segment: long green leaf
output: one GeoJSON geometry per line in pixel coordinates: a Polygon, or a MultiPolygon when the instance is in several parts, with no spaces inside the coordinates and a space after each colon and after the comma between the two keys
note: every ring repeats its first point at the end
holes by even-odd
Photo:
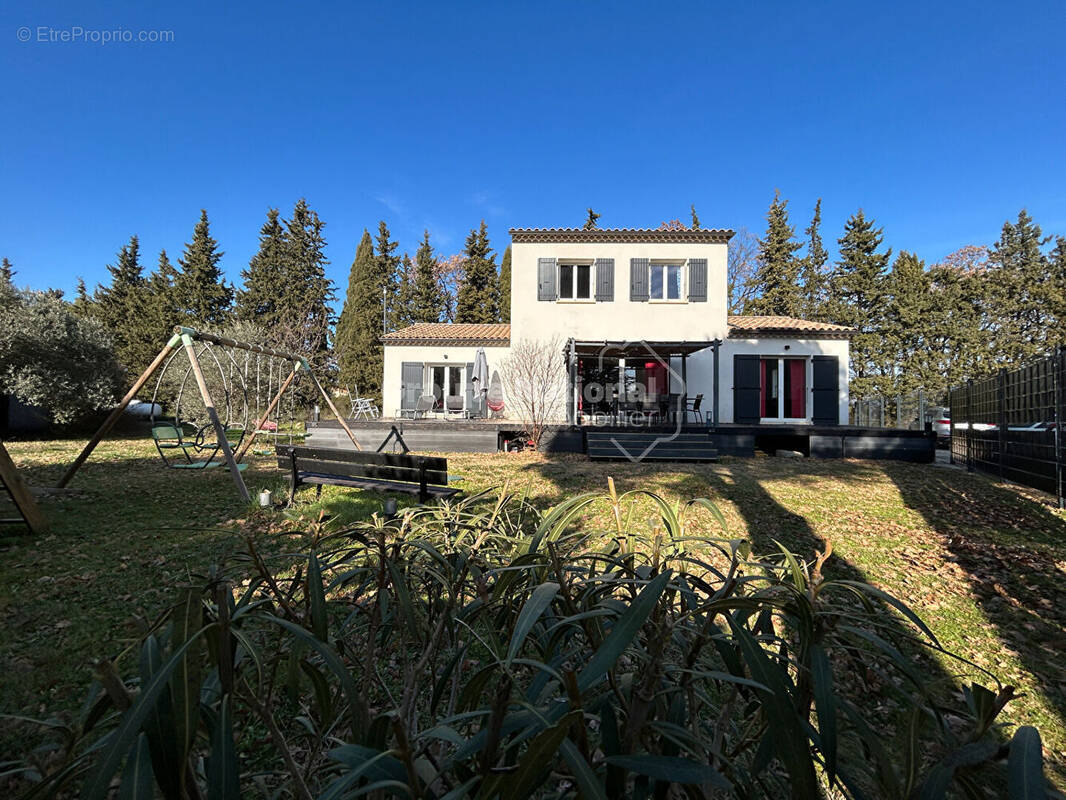
{"type": "Polygon", "coordinates": [[[1016,731],[1010,742],[1008,761],[1008,783],[1011,800],[1042,800],[1046,795],[1046,790],[1043,767],[1041,738],[1036,729],[1030,726],[1021,726],[1016,731]]]}
{"type": "Polygon", "coordinates": [[[585,800],[608,800],[603,786],[592,767],[582,755],[578,748],[568,739],[563,739],[559,750],[571,770],[581,797],[585,800]]]}
{"type": "Polygon", "coordinates": [[[637,635],[658,601],[672,573],[667,570],[648,583],[637,596],[627,610],[614,623],[609,634],[577,677],[577,684],[579,691],[584,692],[603,680],[608,672],[637,635]]]}
{"type": "Polygon", "coordinates": [[[506,659],[509,664],[516,656],[530,630],[543,613],[550,605],[560,588],[559,583],[547,582],[536,587],[518,615],[508,650],[506,659]]]}
{"type": "Polygon", "coordinates": [[[320,562],[315,552],[311,552],[308,562],[307,581],[309,612],[312,630],[315,635],[319,640],[324,642],[328,641],[328,621],[325,595],[323,585],[320,562]]]}
{"type": "Polygon", "coordinates": [[[132,705],[122,716],[118,727],[111,736],[101,758],[91,776],[83,785],[81,796],[85,800],[103,800],[109,790],[111,779],[134,743],[143,722],[150,713],[189,649],[199,642],[200,638],[213,624],[199,630],[194,637],[175,650],[170,657],[153,675],[147,685],[142,685],[141,691],[132,705]]]}
{"type": "MultiPolygon", "coordinates": [[[[144,721],[142,729],[147,736],[153,767],[154,776],[164,797],[168,800],[182,800],[182,787],[184,767],[173,725],[173,717],[171,692],[167,689],[162,692],[144,721]]],[[[140,656],[140,670],[141,686],[146,686],[164,662],[163,654],[155,635],[148,635],[142,645],[140,656]]]]}
{"type": "Polygon", "coordinates": [[[203,607],[200,589],[191,587],[183,592],[181,600],[172,613],[172,633],[171,650],[190,642],[196,642],[185,654],[179,664],[171,685],[171,692],[173,700],[174,729],[183,763],[190,749],[198,727],[201,678],[201,667],[199,639],[197,635],[203,625],[203,607]]]}
{"type": "Polygon", "coordinates": [[[810,666],[820,741],[827,777],[831,785],[835,781],[837,757],[837,712],[832,670],[826,651],[821,644],[813,644],[810,649],[810,666]]]}
{"type": "Polygon", "coordinates": [[[222,699],[214,731],[211,740],[211,753],[207,760],[206,767],[208,800],[240,800],[239,766],[233,736],[229,695],[222,699]]]}
{"type": "MultiPolygon", "coordinates": [[[[500,778],[497,787],[500,792],[501,800],[526,800],[541,783],[544,773],[548,770],[572,724],[581,722],[582,712],[572,711],[561,719],[558,723],[542,731],[533,739],[518,761],[515,770],[500,778]]],[[[494,796],[483,791],[479,795],[486,797],[494,796]]],[[[493,781],[486,781],[485,788],[493,781]]]]}
{"type": "Polygon", "coordinates": [[[134,748],[127,759],[126,765],[123,771],[122,780],[119,791],[119,800],[151,800],[155,797],[154,788],[154,776],[152,770],[147,736],[142,732],[138,737],[134,748]]]}

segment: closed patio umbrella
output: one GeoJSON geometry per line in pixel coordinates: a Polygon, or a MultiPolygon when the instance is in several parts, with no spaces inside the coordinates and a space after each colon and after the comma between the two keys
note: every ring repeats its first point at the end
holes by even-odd
{"type": "Polygon", "coordinates": [[[475,400],[479,414],[483,416],[483,406],[485,394],[488,390],[489,378],[489,374],[487,358],[484,348],[479,348],[476,353],[472,371],[472,379],[474,383],[474,394],[475,400]]]}

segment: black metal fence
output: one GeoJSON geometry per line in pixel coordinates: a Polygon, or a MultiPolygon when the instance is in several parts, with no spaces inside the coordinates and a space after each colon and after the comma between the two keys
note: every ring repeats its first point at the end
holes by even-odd
{"type": "Polygon", "coordinates": [[[1066,348],[1060,348],[1056,353],[1014,369],[1002,369],[995,375],[954,388],[949,395],[951,427],[951,458],[954,463],[963,463],[971,470],[978,470],[1055,494],[1061,509],[1066,501],[1064,486],[1064,470],[1066,466],[1066,438],[1063,423],[1066,412],[1066,348]]]}

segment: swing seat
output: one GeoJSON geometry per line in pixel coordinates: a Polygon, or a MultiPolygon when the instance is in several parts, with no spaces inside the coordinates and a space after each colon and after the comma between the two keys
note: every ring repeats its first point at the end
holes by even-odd
{"type": "Polygon", "coordinates": [[[173,423],[156,423],[151,430],[151,435],[164,464],[169,467],[186,466],[191,460],[189,452],[198,452],[198,446],[195,441],[188,441],[184,438],[189,433],[173,423]],[[178,451],[185,460],[187,464],[171,463],[165,451],[178,451]]]}

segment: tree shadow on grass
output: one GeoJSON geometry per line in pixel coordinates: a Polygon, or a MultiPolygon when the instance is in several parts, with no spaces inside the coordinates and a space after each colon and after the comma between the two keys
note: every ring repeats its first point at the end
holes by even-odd
{"type": "Polygon", "coordinates": [[[996,484],[988,478],[955,470],[937,469],[909,470],[897,465],[886,465],[885,472],[896,485],[907,507],[921,515],[931,529],[937,531],[955,563],[963,570],[977,604],[1002,641],[1033,676],[1061,722],[1066,720],[1066,591],[1062,564],[1066,556],[1066,519],[1052,512],[1050,508],[1021,494],[1018,490],[996,484]]]}

